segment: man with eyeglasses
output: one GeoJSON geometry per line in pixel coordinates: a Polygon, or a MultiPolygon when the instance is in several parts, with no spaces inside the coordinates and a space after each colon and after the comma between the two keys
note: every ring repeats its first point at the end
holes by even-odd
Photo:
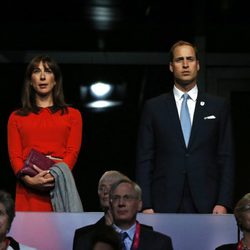
{"type": "Polygon", "coordinates": [[[124,250],[131,250],[129,249],[138,250],[173,250],[172,242],[170,237],[142,226],[136,219],[138,212],[142,209],[141,191],[140,187],[135,183],[129,180],[122,180],[112,185],[110,192],[110,210],[113,217],[114,224],[112,226],[121,236],[123,247],[124,250]]]}
{"type": "Polygon", "coordinates": [[[129,180],[129,178],[125,175],[118,171],[114,170],[110,170],[105,172],[100,179],[98,185],[98,192],[99,200],[101,207],[101,208],[104,212],[104,217],[106,226],[107,225],[112,225],[113,221],[112,216],[109,209],[109,194],[111,186],[116,182],[124,179],[127,180],[129,180]]]}
{"type": "Polygon", "coordinates": [[[125,175],[118,171],[114,170],[109,170],[111,171],[106,171],[101,177],[98,184],[98,192],[99,200],[101,208],[104,212],[104,216],[94,224],[90,225],[80,228],[76,229],[74,237],[73,246],[73,250],[78,250],[82,249],[87,250],[92,250],[92,241],[95,237],[95,234],[101,232],[106,225],[112,225],[113,223],[113,219],[109,209],[109,194],[111,186],[116,182],[123,180],[129,180],[129,178],[125,175]]]}

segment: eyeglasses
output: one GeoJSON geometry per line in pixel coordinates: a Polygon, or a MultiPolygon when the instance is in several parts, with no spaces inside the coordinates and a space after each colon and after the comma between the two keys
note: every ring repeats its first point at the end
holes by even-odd
{"type": "Polygon", "coordinates": [[[121,199],[124,203],[128,203],[132,201],[132,200],[136,200],[137,199],[138,201],[138,197],[130,195],[118,196],[120,195],[115,195],[111,197],[111,202],[114,203],[120,203],[121,201],[121,199]]]}

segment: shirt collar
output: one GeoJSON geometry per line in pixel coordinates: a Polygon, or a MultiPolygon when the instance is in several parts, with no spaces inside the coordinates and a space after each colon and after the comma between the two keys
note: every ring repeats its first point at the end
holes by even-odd
{"type": "MultiPolygon", "coordinates": [[[[198,100],[197,99],[198,93],[198,88],[196,84],[191,90],[187,92],[191,100],[192,99],[194,101],[198,100]]],[[[181,100],[182,96],[185,92],[184,92],[180,90],[174,85],[173,90],[174,95],[177,100],[181,100]]]]}
{"type": "Polygon", "coordinates": [[[120,229],[119,227],[114,224],[113,223],[113,228],[114,228],[116,232],[120,233],[127,232],[128,236],[131,241],[133,240],[136,228],[136,223],[134,223],[129,229],[125,230],[120,229]]]}

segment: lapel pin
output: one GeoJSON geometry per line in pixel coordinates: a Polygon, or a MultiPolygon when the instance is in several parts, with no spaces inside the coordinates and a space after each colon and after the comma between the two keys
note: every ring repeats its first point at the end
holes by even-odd
{"type": "Polygon", "coordinates": [[[205,104],[204,100],[203,102],[202,100],[200,103],[200,106],[204,106],[205,104]]]}

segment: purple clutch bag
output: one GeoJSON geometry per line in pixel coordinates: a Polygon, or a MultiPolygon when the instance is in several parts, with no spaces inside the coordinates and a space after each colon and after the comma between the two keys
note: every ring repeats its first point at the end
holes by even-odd
{"type": "Polygon", "coordinates": [[[38,173],[33,167],[33,165],[35,165],[41,169],[44,170],[48,170],[56,163],[41,153],[34,149],[31,149],[31,150],[25,162],[25,164],[23,168],[19,171],[18,176],[27,175],[31,176],[32,177],[38,174],[38,173]]]}

